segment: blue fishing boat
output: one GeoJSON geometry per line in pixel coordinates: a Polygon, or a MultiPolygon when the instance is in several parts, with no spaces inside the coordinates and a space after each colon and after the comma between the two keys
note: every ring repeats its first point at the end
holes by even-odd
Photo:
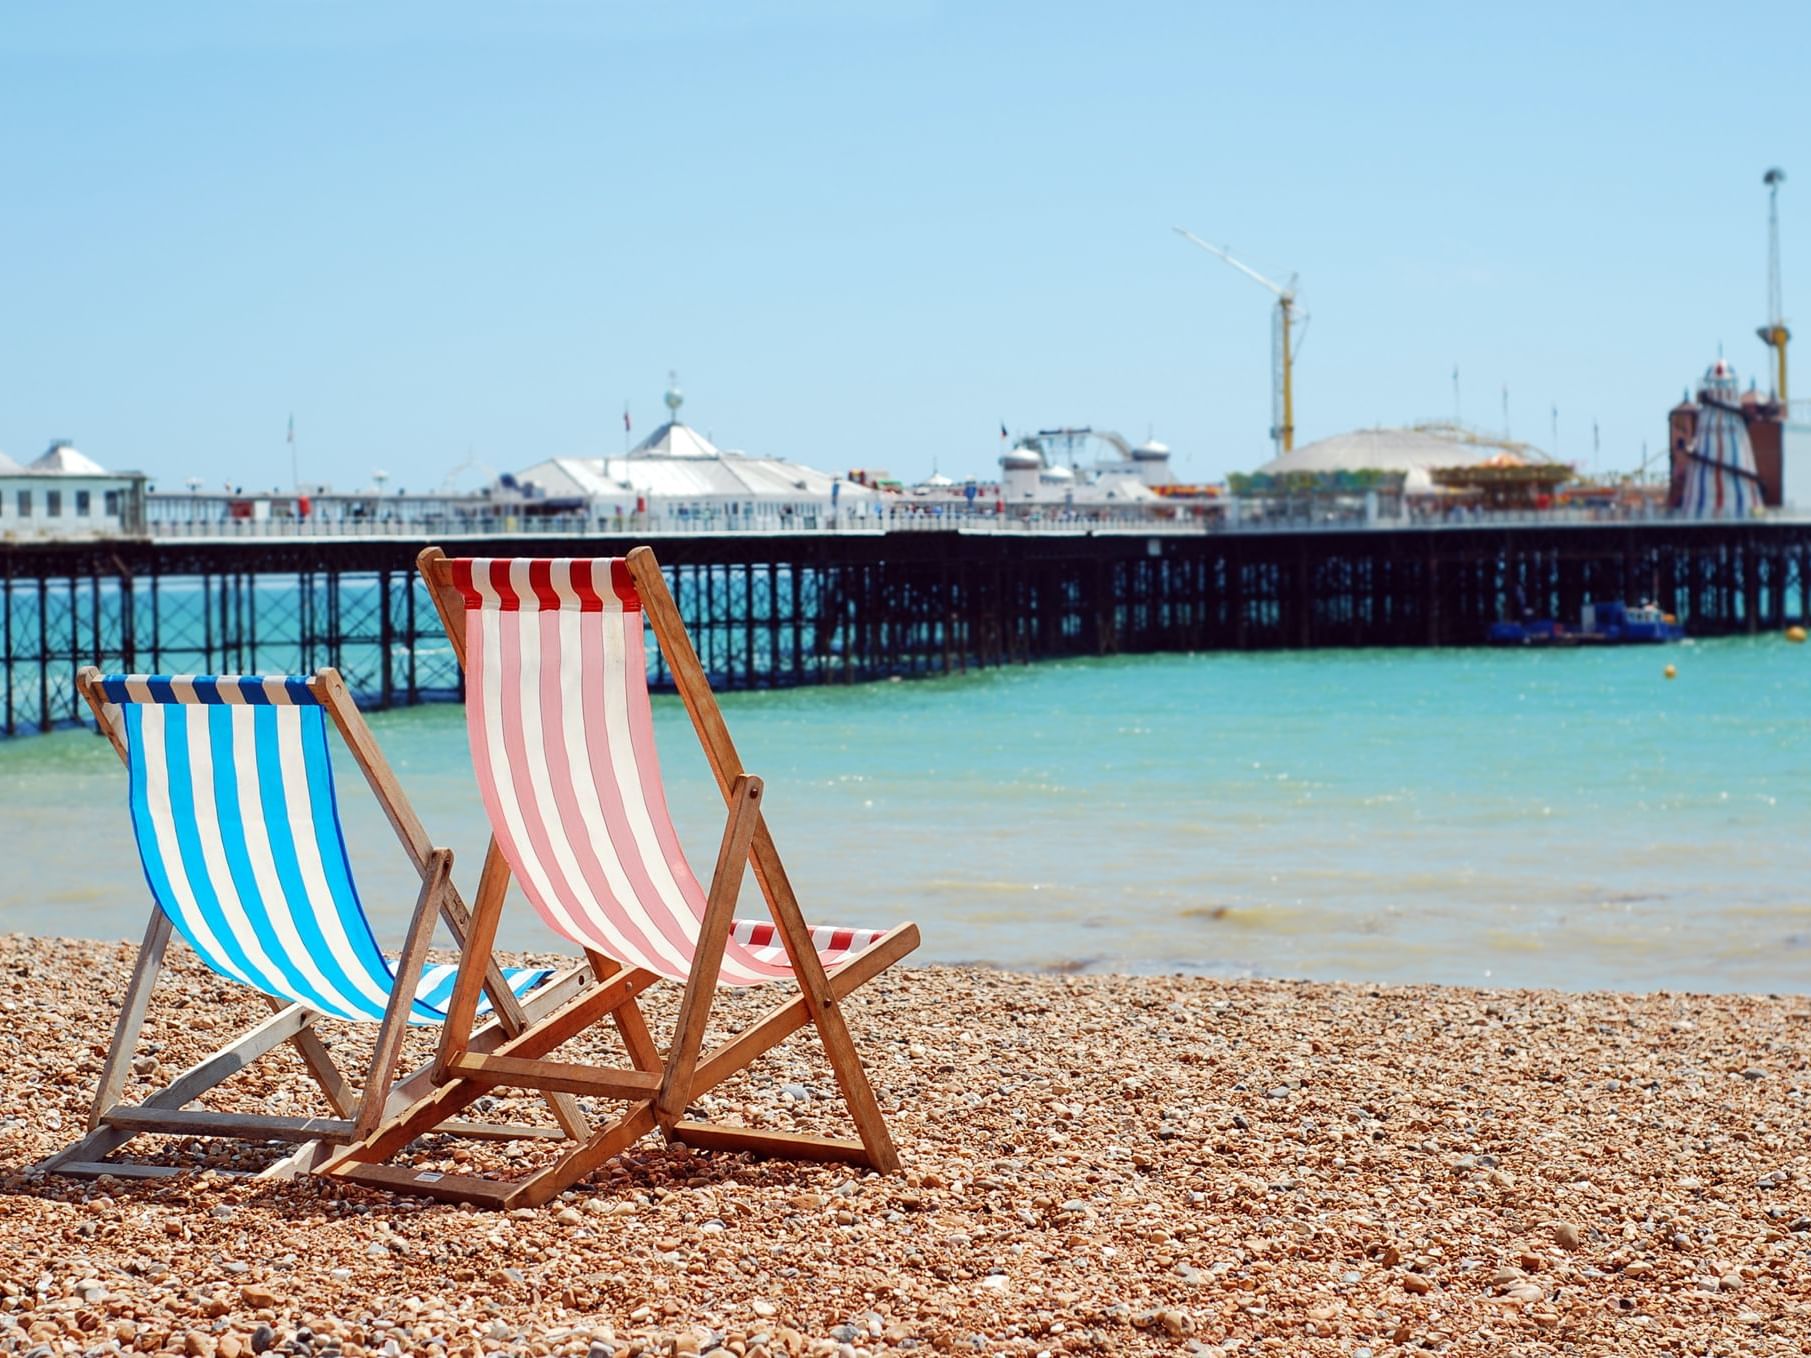
{"type": "Polygon", "coordinates": [[[1685,633],[1674,616],[1663,612],[1658,605],[1646,601],[1635,605],[1618,602],[1584,604],[1578,628],[1569,628],[1555,620],[1530,618],[1520,621],[1500,621],[1492,625],[1486,638],[1490,644],[1505,646],[1553,646],[1603,644],[1657,644],[1680,640],[1685,633]]]}

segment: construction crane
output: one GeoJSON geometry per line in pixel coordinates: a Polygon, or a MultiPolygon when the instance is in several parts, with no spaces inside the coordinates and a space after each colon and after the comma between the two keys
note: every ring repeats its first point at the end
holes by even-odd
{"type": "Polygon", "coordinates": [[[1293,366],[1301,348],[1296,337],[1308,320],[1307,313],[1297,311],[1296,276],[1292,274],[1288,285],[1281,285],[1259,273],[1232,255],[1228,249],[1213,245],[1181,227],[1172,228],[1182,237],[1216,256],[1272,293],[1278,299],[1273,317],[1273,418],[1271,436],[1281,454],[1293,449],[1293,366]]]}
{"type": "Polygon", "coordinates": [[[1779,232],[1777,202],[1779,186],[1787,177],[1782,169],[1774,166],[1765,173],[1763,180],[1770,193],[1769,214],[1768,323],[1756,331],[1759,337],[1776,351],[1777,384],[1775,395],[1783,409],[1788,403],[1787,379],[1787,345],[1790,335],[1783,316],[1779,232]]]}

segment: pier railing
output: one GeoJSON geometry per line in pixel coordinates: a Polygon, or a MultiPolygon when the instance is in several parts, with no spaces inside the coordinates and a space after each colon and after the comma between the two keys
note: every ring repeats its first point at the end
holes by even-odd
{"type": "MultiPolygon", "coordinates": [[[[754,515],[491,516],[423,515],[371,518],[153,520],[150,526],[153,541],[220,541],[460,538],[489,537],[573,538],[870,535],[953,532],[1003,536],[1112,534],[1181,536],[1430,529],[1524,528],[1733,522],[1728,517],[1644,506],[1565,507],[1540,510],[1487,510],[1464,507],[1414,511],[1402,516],[1372,516],[1360,511],[1282,509],[1238,501],[1221,501],[1206,513],[1088,515],[1055,510],[1024,514],[904,507],[882,514],[754,515]]],[[[1811,510],[1789,507],[1755,513],[1748,522],[1811,523],[1811,510]]]]}
{"type": "Polygon", "coordinates": [[[571,538],[771,536],[952,532],[1011,535],[1088,533],[1093,532],[1200,535],[1208,530],[1204,520],[1180,517],[1045,515],[1030,516],[902,511],[884,515],[733,516],[628,515],[622,516],[504,516],[468,519],[452,516],[423,516],[389,519],[236,519],[153,522],[151,535],[154,541],[216,541],[384,539],[435,537],[550,537],[571,538]]]}

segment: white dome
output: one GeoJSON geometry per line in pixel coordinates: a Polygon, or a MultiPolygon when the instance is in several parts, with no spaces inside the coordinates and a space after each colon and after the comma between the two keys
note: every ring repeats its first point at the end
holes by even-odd
{"type": "Polygon", "coordinates": [[[1139,461],[1152,461],[1167,460],[1171,454],[1171,450],[1167,445],[1155,440],[1150,440],[1131,451],[1133,459],[1139,461]]]}
{"type": "Polygon", "coordinates": [[[1406,490],[1414,494],[1432,488],[1431,469],[1505,462],[1521,464],[1543,460],[1522,445],[1466,434],[1445,425],[1426,428],[1379,428],[1359,430],[1326,438],[1290,451],[1256,469],[1259,474],[1279,475],[1300,472],[1323,473],[1366,471],[1401,472],[1407,474],[1406,490]]]}
{"type": "Polygon", "coordinates": [[[921,486],[936,488],[947,488],[955,484],[952,479],[940,473],[934,472],[920,483],[921,486]]]}
{"type": "Polygon", "coordinates": [[[1016,471],[1037,470],[1043,466],[1042,457],[1036,450],[1020,446],[1011,449],[1000,457],[1000,464],[1003,469],[1016,471]]]}
{"type": "Polygon", "coordinates": [[[105,469],[88,457],[80,452],[67,440],[55,440],[47,451],[32,462],[29,469],[35,472],[82,475],[105,475],[105,469]]]}
{"type": "Polygon", "coordinates": [[[1058,465],[1043,468],[1039,480],[1049,483],[1069,483],[1075,481],[1075,474],[1071,469],[1058,465]]]}

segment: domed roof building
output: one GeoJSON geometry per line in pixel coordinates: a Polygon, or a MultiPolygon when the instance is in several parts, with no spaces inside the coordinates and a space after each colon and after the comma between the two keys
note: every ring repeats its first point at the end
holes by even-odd
{"type": "Polygon", "coordinates": [[[1292,473],[1329,473],[1375,471],[1405,474],[1403,493],[1410,495],[1437,493],[1433,473],[1438,469],[1487,466],[1512,467],[1551,463],[1551,459],[1530,446],[1450,424],[1428,424],[1415,426],[1362,429],[1325,438],[1292,450],[1256,469],[1258,475],[1280,476],[1292,473]]]}
{"type": "Polygon", "coordinates": [[[744,519],[752,515],[817,515],[837,504],[849,510],[874,499],[877,492],[867,486],[783,458],[753,456],[720,447],[678,417],[685,395],[674,385],[662,397],[672,417],[622,456],[607,457],[554,457],[526,468],[503,481],[497,499],[520,498],[531,513],[575,513],[611,517],[642,514],[744,519]]]}

